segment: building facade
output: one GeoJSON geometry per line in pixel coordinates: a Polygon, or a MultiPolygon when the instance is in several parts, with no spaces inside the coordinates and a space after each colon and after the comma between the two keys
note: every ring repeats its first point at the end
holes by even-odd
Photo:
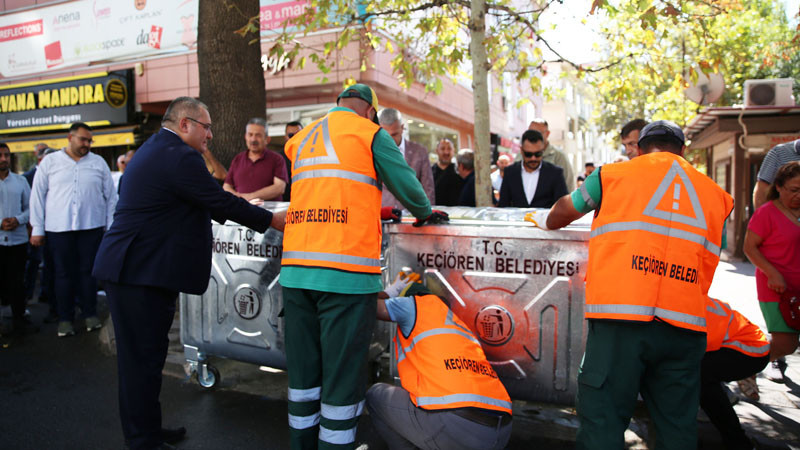
{"type": "MultiPolygon", "coordinates": [[[[69,88],[94,75],[98,81],[90,85],[106,94],[108,78],[121,78],[127,94],[124,105],[110,107],[126,112],[112,121],[106,113],[93,113],[83,97],[89,88],[76,89],[80,98],[68,104],[69,112],[60,103],[43,114],[51,117],[51,123],[34,124],[32,116],[18,117],[20,111],[6,109],[0,102],[0,140],[9,142],[13,152],[28,162],[35,143],[44,142],[53,147],[65,146],[66,128],[75,120],[85,121],[96,128],[94,150],[105,157],[114,171],[116,156],[139,145],[159,128],[162,115],[170,101],[179,96],[199,97],[199,72],[196,49],[198,0],[84,0],[62,1],[6,0],[0,3],[0,97],[16,98],[20,89],[33,89],[34,110],[40,110],[38,92],[60,92],[65,82],[69,88]]],[[[372,50],[356,40],[336,52],[337,63],[331,72],[323,76],[313,63],[299,70],[295,61],[268,56],[272,28],[280,27],[283,20],[301,12],[308,2],[261,0],[262,63],[267,94],[265,106],[273,149],[282,149],[284,124],[297,119],[306,125],[332,108],[347,79],[367,83],[376,90],[381,106],[399,109],[407,119],[407,138],[427,146],[432,154],[439,139],[446,137],[454,141],[458,148],[472,148],[474,115],[471,89],[463,84],[444,81],[441,94],[426,93],[423,85],[417,83],[407,90],[402,89],[390,66],[392,54],[372,50]],[[366,70],[362,72],[360,54],[367,57],[366,70]]],[[[502,80],[492,79],[491,128],[494,143],[509,142],[514,130],[522,129],[524,120],[508,121],[521,115],[508,112],[513,102],[505,97],[502,80]]],[[[335,39],[337,30],[329,30],[298,37],[304,46],[313,47],[335,39]]]]}

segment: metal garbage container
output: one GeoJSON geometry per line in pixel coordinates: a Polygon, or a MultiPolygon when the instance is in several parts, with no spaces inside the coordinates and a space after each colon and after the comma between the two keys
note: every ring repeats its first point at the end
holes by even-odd
{"type": "MultiPolygon", "coordinates": [[[[262,234],[231,221],[223,225],[213,222],[212,265],[208,289],[201,295],[180,294],[180,336],[190,371],[197,374],[198,382],[205,387],[214,387],[220,380],[220,373],[206,361],[209,355],[280,369],[286,369],[283,320],[280,316],[282,309],[282,291],[279,281],[281,263],[283,234],[271,228],[262,234]]],[[[372,361],[388,348],[391,326],[377,322],[369,354],[372,361]]],[[[286,210],[289,203],[265,202],[264,207],[272,211],[286,210]]]]}
{"type": "MultiPolygon", "coordinates": [[[[450,224],[415,228],[410,221],[383,226],[387,244],[384,256],[390,275],[407,267],[425,274],[425,281],[431,291],[447,299],[452,309],[480,339],[485,352],[512,398],[569,405],[574,404],[577,387],[577,373],[585,345],[584,308],[585,289],[584,279],[588,258],[588,246],[591,218],[587,216],[569,227],[556,231],[542,230],[523,220],[528,209],[503,208],[440,208],[450,213],[450,224]]],[[[391,371],[394,376],[397,372],[393,364],[391,371]]]]}

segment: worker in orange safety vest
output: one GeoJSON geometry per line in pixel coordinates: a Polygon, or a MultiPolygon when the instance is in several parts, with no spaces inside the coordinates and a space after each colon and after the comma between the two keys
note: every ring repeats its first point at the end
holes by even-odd
{"type": "Polygon", "coordinates": [[[744,394],[753,399],[758,400],[758,391],[754,375],[762,371],[769,362],[770,344],[762,330],[726,303],[709,297],[706,302],[707,348],[701,364],[701,388],[700,405],[720,433],[726,448],[730,450],[749,450],[754,448],[752,443],[746,435],[730,402],[722,386],[722,382],[741,381],[740,386],[744,394]]]}
{"type": "Polygon", "coordinates": [[[621,449],[624,445],[624,436],[640,392],[656,427],[656,449],[696,449],[697,429],[696,417],[700,394],[700,363],[705,352],[706,336],[705,300],[719,259],[724,223],[733,208],[733,198],[706,175],[696,170],[682,157],[686,140],[680,127],[670,121],[655,121],[641,129],[638,143],[640,156],[630,161],[605,165],[588,176],[580,188],[558,200],[546,218],[534,218],[547,229],[561,228],[594,209],[589,246],[585,314],[588,330],[585,353],[578,375],[577,410],[580,422],[575,449],[621,449]]]}
{"type": "Polygon", "coordinates": [[[443,299],[429,292],[422,284],[405,282],[401,274],[392,286],[387,287],[384,295],[379,295],[377,313],[378,319],[398,322],[394,345],[398,371],[402,387],[381,383],[373,385],[366,394],[366,403],[372,422],[391,449],[453,449],[460,448],[483,449],[504,449],[511,435],[511,399],[485,355],[478,340],[466,324],[453,313],[443,299]]]}

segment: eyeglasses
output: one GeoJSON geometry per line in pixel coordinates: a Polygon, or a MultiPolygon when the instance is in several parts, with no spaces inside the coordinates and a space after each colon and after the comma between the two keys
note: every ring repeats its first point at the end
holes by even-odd
{"type": "Polygon", "coordinates": [[[289,139],[293,137],[296,133],[290,132],[291,133],[287,133],[287,136],[289,139]]]}
{"type": "Polygon", "coordinates": [[[544,151],[531,152],[527,152],[523,151],[522,153],[525,158],[530,158],[534,157],[539,158],[543,157],[544,151]]]}
{"type": "Polygon", "coordinates": [[[92,138],[90,137],[88,137],[76,136],[78,140],[82,143],[85,143],[90,145],[94,142],[92,138]]]}
{"type": "Polygon", "coordinates": [[[200,125],[204,128],[206,132],[210,132],[211,130],[211,124],[205,123],[189,117],[185,117],[186,119],[194,122],[200,125]]]}

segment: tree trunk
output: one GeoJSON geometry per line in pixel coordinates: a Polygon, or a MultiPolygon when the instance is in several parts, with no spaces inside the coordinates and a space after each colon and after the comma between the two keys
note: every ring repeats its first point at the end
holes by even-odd
{"type": "Polygon", "coordinates": [[[486,4],[485,0],[472,0],[470,27],[471,32],[470,51],[473,69],[473,77],[474,113],[475,117],[474,130],[475,140],[474,144],[475,184],[476,206],[492,206],[491,197],[492,197],[490,171],[491,162],[490,127],[488,93],[488,64],[485,43],[485,24],[486,4]]]}
{"type": "Polygon", "coordinates": [[[198,19],[198,57],[200,98],[209,108],[213,124],[213,138],[209,146],[220,163],[227,168],[235,155],[245,149],[244,137],[246,122],[253,117],[266,118],[266,96],[265,81],[261,63],[260,35],[249,34],[243,37],[233,32],[244,26],[250,18],[259,15],[259,0],[200,0],[198,19]]]}

